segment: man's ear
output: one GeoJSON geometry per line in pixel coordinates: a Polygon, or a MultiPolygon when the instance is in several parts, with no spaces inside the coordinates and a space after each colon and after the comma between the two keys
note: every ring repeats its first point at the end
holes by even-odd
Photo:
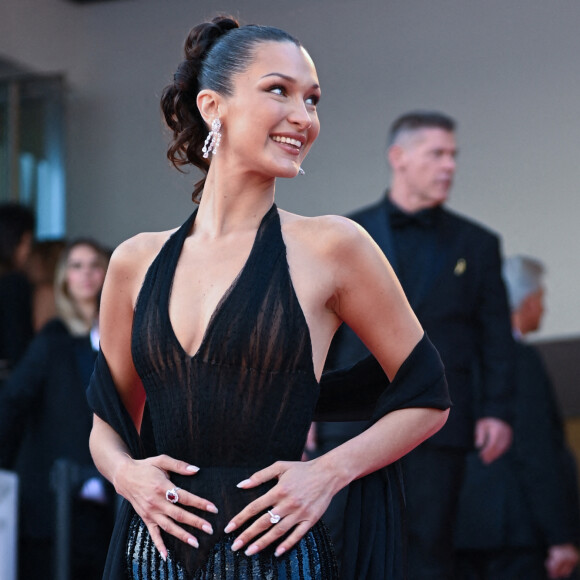
{"type": "Polygon", "coordinates": [[[534,317],[533,299],[532,295],[527,295],[521,302],[519,307],[517,311],[519,323],[520,330],[525,333],[531,329],[529,327],[534,317]]]}
{"type": "Polygon", "coordinates": [[[525,314],[529,313],[533,306],[532,301],[533,303],[533,297],[530,293],[521,301],[520,306],[518,310],[523,313],[525,314]]]}
{"type": "Polygon", "coordinates": [[[211,127],[212,121],[220,116],[220,103],[221,99],[219,94],[214,91],[208,89],[204,89],[198,93],[197,100],[197,105],[201,115],[208,127],[211,127]]]}
{"type": "Polygon", "coordinates": [[[399,167],[403,161],[404,155],[404,149],[399,145],[395,144],[390,146],[387,150],[386,155],[387,160],[390,166],[394,169],[399,167]]]}

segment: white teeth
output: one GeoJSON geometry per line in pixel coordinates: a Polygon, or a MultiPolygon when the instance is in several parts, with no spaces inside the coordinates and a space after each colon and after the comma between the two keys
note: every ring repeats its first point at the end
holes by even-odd
{"type": "Polygon", "coordinates": [[[298,140],[292,138],[280,136],[274,136],[271,138],[275,141],[282,143],[290,144],[296,147],[300,148],[303,144],[298,140]]]}

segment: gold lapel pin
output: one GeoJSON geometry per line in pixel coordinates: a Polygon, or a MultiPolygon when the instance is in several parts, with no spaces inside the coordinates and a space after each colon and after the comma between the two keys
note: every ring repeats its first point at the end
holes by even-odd
{"type": "Polygon", "coordinates": [[[466,268],[466,260],[462,258],[459,258],[457,262],[454,269],[454,273],[456,276],[460,276],[465,272],[466,268]]]}

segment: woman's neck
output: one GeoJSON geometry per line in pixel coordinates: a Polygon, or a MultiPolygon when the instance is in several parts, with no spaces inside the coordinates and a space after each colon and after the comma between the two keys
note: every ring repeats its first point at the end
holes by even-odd
{"type": "Polygon", "coordinates": [[[274,202],[275,179],[253,178],[244,175],[237,178],[233,175],[216,177],[216,173],[210,170],[205,183],[196,221],[196,230],[212,237],[216,237],[247,228],[257,228],[262,218],[274,202]]]}
{"type": "Polygon", "coordinates": [[[97,317],[97,305],[95,301],[88,301],[84,302],[77,302],[76,305],[78,312],[86,323],[89,328],[94,324],[97,317]]]}

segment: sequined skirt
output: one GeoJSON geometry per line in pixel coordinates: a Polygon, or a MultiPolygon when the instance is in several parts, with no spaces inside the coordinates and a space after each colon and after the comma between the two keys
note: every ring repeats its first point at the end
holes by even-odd
{"type": "Polygon", "coordinates": [[[279,557],[274,557],[274,549],[267,549],[253,556],[246,556],[242,550],[233,553],[231,546],[236,536],[232,534],[223,536],[213,547],[203,567],[188,573],[170,550],[165,563],[154,545],[147,529],[141,518],[135,515],[130,523],[126,553],[127,577],[136,580],[331,580],[339,579],[333,549],[326,529],[322,521],[315,525],[293,549],[279,557]]]}

